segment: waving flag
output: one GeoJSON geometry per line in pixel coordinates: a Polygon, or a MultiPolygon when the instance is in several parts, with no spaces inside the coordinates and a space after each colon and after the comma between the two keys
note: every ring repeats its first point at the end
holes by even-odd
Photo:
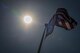
{"type": "Polygon", "coordinates": [[[63,28],[67,30],[70,30],[74,28],[77,24],[77,22],[69,16],[67,10],[64,8],[58,8],[55,14],[54,16],[53,14],[53,16],[49,22],[48,24],[45,24],[46,28],[46,37],[52,33],[54,29],[54,26],[57,26],[63,28]]]}

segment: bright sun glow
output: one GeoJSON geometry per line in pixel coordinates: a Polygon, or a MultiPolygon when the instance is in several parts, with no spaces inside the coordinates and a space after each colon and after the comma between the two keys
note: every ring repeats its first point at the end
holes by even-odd
{"type": "Polygon", "coordinates": [[[24,22],[28,24],[30,24],[32,21],[32,17],[30,16],[24,16],[24,22]]]}

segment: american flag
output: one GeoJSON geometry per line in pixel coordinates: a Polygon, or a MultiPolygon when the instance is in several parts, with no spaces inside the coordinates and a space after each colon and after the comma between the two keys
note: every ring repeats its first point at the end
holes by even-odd
{"type": "Polygon", "coordinates": [[[46,28],[46,37],[52,33],[55,25],[56,26],[63,28],[67,30],[71,30],[71,29],[75,28],[75,27],[77,24],[77,22],[71,17],[70,16],[65,8],[58,8],[56,12],[53,16],[49,22],[50,23],[45,24],[46,28]]]}

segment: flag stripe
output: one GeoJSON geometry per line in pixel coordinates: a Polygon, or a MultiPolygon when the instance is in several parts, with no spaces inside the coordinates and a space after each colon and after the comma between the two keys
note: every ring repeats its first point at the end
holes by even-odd
{"type": "Polygon", "coordinates": [[[67,27],[64,20],[61,19],[62,25],[63,27],[67,29],[67,27]]]}
{"type": "Polygon", "coordinates": [[[65,23],[68,29],[71,29],[71,25],[67,22],[65,23]]]}

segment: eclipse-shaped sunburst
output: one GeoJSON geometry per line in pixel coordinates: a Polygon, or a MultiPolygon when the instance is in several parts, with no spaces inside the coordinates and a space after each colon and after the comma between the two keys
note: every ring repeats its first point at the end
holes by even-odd
{"type": "Polygon", "coordinates": [[[24,16],[24,22],[28,24],[30,24],[32,21],[32,17],[30,16],[24,16]]]}

